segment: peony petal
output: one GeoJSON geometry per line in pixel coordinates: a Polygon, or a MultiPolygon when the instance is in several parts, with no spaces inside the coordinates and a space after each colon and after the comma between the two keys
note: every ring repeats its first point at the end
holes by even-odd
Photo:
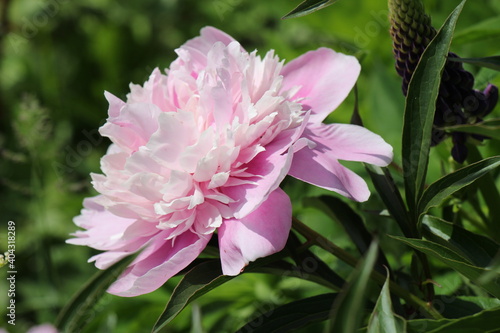
{"type": "Polygon", "coordinates": [[[158,117],[162,112],[155,104],[128,104],[121,109],[120,114],[116,117],[110,117],[107,122],[98,130],[102,135],[108,137],[124,151],[130,154],[134,152],[147,143],[151,136],[158,128],[158,117]]]}
{"type": "Polygon", "coordinates": [[[379,166],[386,166],[392,161],[393,155],[393,147],[386,143],[382,137],[374,133],[363,127],[349,124],[321,124],[317,125],[309,124],[308,125],[302,136],[316,143],[315,150],[322,153],[340,160],[365,162],[379,166]]]}
{"type": "Polygon", "coordinates": [[[309,123],[302,136],[315,144],[314,148],[305,148],[295,153],[292,165],[289,174],[294,177],[307,182],[341,194],[357,201],[366,201],[369,196],[369,191],[364,180],[354,173],[340,164],[337,160],[359,161],[386,167],[391,161],[393,156],[392,147],[379,136],[360,126],[343,124],[335,124],[327,125],[323,124],[315,125],[309,123]]]}
{"type": "Polygon", "coordinates": [[[197,50],[202,54],[206,56],[212,47],[216,42],[221,42],[226,46],[235,40],[234,38],[222,31],[213,27],[206,27],[200,30],[200,37],[196,37],[186,42],[181,48],[189,49],[190,51],[197,50]]]}
{"type": "Polygon", "coordinates": [[[366,183],[363,179],[353,172],[340,164],[335,158],[330,157],[326,154],[318,153],[312,149],[304,148],[294,154],[294,159],[289,172],[289,175],[306,182],[338,193],[346,197],[360,202],[365,201],[369,198],[370,193],[366,183]]]}
{"type": "Polygon", "coordinates": [[[237,186],[227,187],[223,188],[223,193],[234,199],[236,202],[228,204],[233,209],[235,218],[242,218],[254,211],[261,203],[265,201],[272,192],[278,188],[280,183],[284,179],[288,172],[292,162],[293,152],[292,148],[287,152],[280,155],[280,150],[274,151],[271,149],[261,153],[255,157],[249,165],[247,172],[256,176],[251,178],[253,184],[245,184],[237,186]],[[244,200],[239,200],[241,198],[244,200]]]}
{"type": "Polygon", "coordinates": [[[304,99],[300,101],[304,106],[312,111],[311,120],[315,123],[319,123],[325,119],[332,111],[336,109],[347,96],[353,87],[359,75],[361,67],[359,63],[355,57],[342,54],[326,48],[319,48],[318,50],[308,52],[286,64],[280,74],[284,76],[282,91],[289,90],[297,86],[301,87],[293,97],[295,99],[304,99]]]}
{"type": "Polygon", "coordinates": [[[126,103],[122,101],[122,100],[110,93],[106,91],[105,91],[104,95],[109,104],[108,113],[109,117],[115,117],[119,116],[121,110],[126,104],[126,103]]]}
{"type": "Polygon", "coordinates": [[[220,251],[223,273],[226,275],[236,275],[240,273],[248,263],[257,259],[263,257],[273,254],[282,250],[286,243],[291,226],[292,210],[290,199],[282,190],[278,188],[269,195],[268,199],[261,204],[258,209],[245,217],[238,220],[234,219],[225,220],[220,228],[218,232],[220,251]]]}
{"type": "Polygon", "coordinates": [[[109,287],[108,292],[115,295],[126,297],[131,297],[140,295],[154,291],[164,284],[167,280],[189,265],[202,251],[210,239],[210,235],[202,237],[191,232],[184,232],[173,240],[165,240],[164,237],[156,237],[152,243],[142,252],[117,280],[109,287]]]}

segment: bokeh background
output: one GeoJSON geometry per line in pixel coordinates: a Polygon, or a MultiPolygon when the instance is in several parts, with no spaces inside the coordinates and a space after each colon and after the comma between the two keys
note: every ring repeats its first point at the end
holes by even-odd
{"type": "MultiPolygon", "coordinates": [[[[12,332],[26,332],[32,325],[54,322],[59,311],[71,297],[98,270],[86,260],[96,252],[91,249],[64,244],[70,233],[77,230],[71,219],[80,213],[83,197],[95,195],[88,176],[92,172],[99,173],[99,160],[109,144],[108,139],[99,137],[97,130],[107,118],[107,104],[102,93],[106,90],[124,99],[130,82],[142,84],[156,66],[164,70],[175,58],[174,50],[187,40],[198,35],[200,28],[210,25],[226,31],[250,51],[256,49],[262,55],[272,48],[283,59],[290,60],[309,50],[326,47],[357,56],[363,67],[359,82],[359,109],[366,127],[381,135],[395,148],[395,164],[400,164],[401,134],[404,99],[401,93],[400,80],[394,72],[386,1],[344,0],[306,17],[284,20],[280,18],[299,4],[299,0],[153,0],[135,1],[87,0],[0,0],[0,253],[6,250],[7,221],[16,222],[16,308],[17,318],[15,327],[6,324],[7,298],[6,267],[0,269],[0,326],[12,332]]],[[[320,287],[296,279],[254,274],[246,274],[204,296],[172,322],[165,332],[232,332],[258,314],[295,299],[324,292],[320,287]]],[[[179,278],[174,278],[157,292],[130,299],[108,295],[98,303],[91,314],[86,332],[149,332],[165,305],[179,278]]],[[[500,55],[500,2],[496,0],[468,2],[460,19],[452,50],[464,57],[500,55]],[[478,34],[463,33],[475,28],[478,34]]],[[[284,186],[294,202],[294,214],[341,247],[354,252],[355,248],[341,228],[312,206],[311,200],[322,191],[287,179],[284,186]]],[[[366,205],[348,204],[365,212],[365,220],[370,230],[381,235],[388,231],[398,233],[392,222],[369,212],[381,206],[374,195],[366,205]]],[[[439,27],[459,1],[425,0],[426,8],[432,16],[434,26],[439,27]]],[[[356,101],[352,93],[343,105],[327,119],[332,122],[349,122],[356,101]]],[[[500,78],[492,71],[468,67],[477,77],[477,86],[483,89],[488,81],[500,85],[500,78]]],[[[343,263],[319,253],[344,278],[349,270],[343,263]]],[[[438,159],[431,159],[430,177],[437,178],[444,170],[438,159]]],[[[388,258],[398,268],[408,264],[409,254],[388,258]]],[[[498,143],[490,141],[482,148],[486,155],[498,154],[498,143]]],[[[451,145],[447,142],[431,152],[446,159],[451,145]]],[[[454,289],[454,276],[435,277],[446,282],[444,288],[454,289]]],[[[349,165],[366,177],[360,165],[349,165]]],[[[381,244],[387,248],[399,246],[388,241],[381,244]]],[[[499,116],[498,107],[490,118],[499,116]]]]}

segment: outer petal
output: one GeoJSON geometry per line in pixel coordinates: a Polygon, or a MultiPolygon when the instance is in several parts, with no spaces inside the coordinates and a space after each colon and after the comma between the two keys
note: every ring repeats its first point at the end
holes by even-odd
{"type": "Polygon", "coordinates": [[[388,165],[392,158],[392,147],[386,143],[381,137],[359,126],[339,124],[329,125],[314,125],[310,124],[302,136],[314,142],[316,146],[312,149],[303,149],[295,153],[292,165],[289,174],[294,177],[317,186],[334,191],[357,201],[366,201],[370,194],[367,185],[363,179],[339,163],[337,159],[356,161],[360,161],[382,166],[388,165]]]}
{"type": "Polygon", "coordinates": [[[316,150],[334,157],[340,160],[364,162],[380,166],[386,166],[392,161],[393,155],[393,147],[386,143],[382,137],[374,133],[363,127],[349,124],[322,124],[318,125],[308,124],[303,136],[317,143],[316,150]]]}
{"type": "Polygon", "coordinates": [[[286,243],[289,233],[291,227],[292,209],[289,197],[279,188],[270,194],[267,200],[260,205],[258,209],[245,217],[238,220],[234,219],[225,220],[218,232],[219,238],[220,253],[223,273],[226,275],[236,275],[240,273],[248,263],[257,259],[263,257],[273,254],[283,249],[286,243]]]}
{"type": "MultiPolygon", "coordinates": [[[[148,246],[124,272],[118,279],[118,280],[109,287],[108,292],[119,296],[128,297],[136,296],[151,292],[157,289],[162,285],[170,278],[189,265],[202,251],[210,239],[210,234],[203,237],[188,231],[176,236],[175,240],[166,240],[165,237],[156,237],[152,243],[148,246]]],[[[163,232],[160,236],[166,236],[163,232]]]]}
{"type": "Polygon", "coordinates": [[[103,206],[96,202],[96,201],[103,196],[98,196],[84,199],[84,208],[79,216],[75,217],[74,221],[77,226],[87,229],[86,231],[78,231],[72,234],[78,238],[67,239],[66,243],[80,245],[87,245],[100,250],[106,250],[115,249],[125,245],[122,241],[122,237],[128,227],[134,224],[135,219],[129,219],[120,217],[106,211],[103,206]]]}
{"type": "Polygon", "coordinates": [[[315,51],[310,51],[286,64],[280,74],[284,76],[282,90],[285,91],[297,86],[301,87],[298,91],[292,98],[298,99],[304,98],[301,103],[312,110],[311,121],[317,123],[321,122],[345,99],[357,80],[361,68],[359,63],[355,57],[337,53],[330,49],[325,48],[321,48],[315,51]]]}

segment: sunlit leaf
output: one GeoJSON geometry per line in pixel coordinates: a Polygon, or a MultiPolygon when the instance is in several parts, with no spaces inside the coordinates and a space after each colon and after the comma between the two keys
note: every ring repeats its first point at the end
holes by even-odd
{"type": "Polygon", "coordinates": [[[430,333],[473,333],[498,332],[498,318],[500,318],[500,309],[498,308],[493,310],[486,310],[476,314],[458,319],[453,319],[431,320],[426,319],[414,320],[407,321],[408,333],[419,333],[423,332],[430,333]]]}
{"type": "Polygon", "coordinates": [[[500,166],[500,155],[482,160],[476,163],[467,166],[445,176],[433,183],[426,189],[418,203],[418,210],[419,214],[424,214],[432,207],[440,204],[449,196],[464,187],[469,185],[482,176],[500,166]]]}
{"type": "Polygon", "coordinates": [[[293,10],[283,17],[282,19],[294,18],[304,16],[311,13],[324,8],[332,4],[338,0],[306,0],[301,3],[293,10]]]}
{"type": "Polygon", "coordinates": [[[389,287],[389,275],[388,275],[374,309],[370,317],[367,332],[370,333],[406,333],[406,323],[404,319],[394,314],[393,312],[389,287]]]}
{"type": "Polygon", "coordinates": [[[439,244],[426,240],[403,238],[405,237],[390,236],[390,237],[400,241],[421,252],[437,259],[468,278],[496,297],[500,297],[500,285],[496,283],[496,279],[500,279],[500,275],[498,272],[494,272],[490,269],[476,266],[468,259],[449,248],[439,244]],[[483,283],[480,280],[482,276],[488,274],[496,274],[495,278],[483,283]]]}
{"type": "Polygon", "coordinates": [[[442,73],[446,62],[446,58],[449,51],[454,30],[459,15],[465,3],[464,0],[451,14],[423,54],[409,84],[404,116],[403,137],[403,149],[402,154],[405,186],[407,201],[410,211],[414,209],[423,190],[428,167],[429,151],[431,143],[431,131],[433,124],[436,102],[438,96],[442,73]]]}
{"type": "Polygon", "coordinates": [[[346,333],[355,333],[362,325],[362,319],[365,312],[364,306],[366,290],[367,290],[370,276],[376,261],[378,250],[378,242],[374,241],[367,252],[365,258],[355,270],[349,280],[346,288],[338,297],[334,303],[332,314],[332,319],[329,328],[329,332],[346,333]]]}
{"type": "Polygon", "coordinates": [[[153,332],[158,332],[182,311],[189,303],[205,294],[211,290],[234,278],[234,276],[229,276],[223,275],[219,259],[206,262],[200,264],[187,273],[175,288],[165,309],[159,318],[153,329],[153,332]]]}
{"type": "Polygon", "coordinates": [[[314,322],[327,320],[333,303],[337,294],[330,294],[325,294],[299,300],[274,308],[254,319],[242,327],[236,332],[271,333],[286,332],[303,327],[314,322]]]}
{"type": "Polygon", "coordinates": [[[473,233],[455,224],[443,220],[433,216],[425,215],[422,220],[424,236],[430,240],[452,248],[477,266],[484,267],[488,266],[500,249],[500,246],[490,239],[486,237],[473,233]]]}

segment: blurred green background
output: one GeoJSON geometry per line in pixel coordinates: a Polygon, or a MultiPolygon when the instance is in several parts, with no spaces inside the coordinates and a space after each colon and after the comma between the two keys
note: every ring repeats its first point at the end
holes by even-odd
{"type": "MultiPolygon", "coordinates": [[[[394,72],[386,1],[344,0],[311,15],[297,19],[281,20],[300,1],[284,0],[265,1],[259,0],[148,0],[133,2],[102,0],[77,1],[59,0],[1,0],[0,13],[0,253],[6,250],[7,221],[16,222],[16,306],[17,318],[15,327],[6,324],[5,310],[8,300],[5,281],[6,267],[0,269],[0,327],[6,327],[11,332],[25,332],[32,325],[54,321],[63,304],[98,270],[86,260],[96,252],[88,248],[66,245],[65,241],[76,228],[71,219],[80,212],[83,198],[95,194],[90,184],[89,172],[99,172],[99,160],[110,143],[95,133],[107,118],[107,104],[102,93],[106,90],[124,99],[130,82],[142,84],[155,67],[166,69],[175,58],[174,50],[187,40],[198,35],[200,28],[209,25],[222,29],[234,37],[248,50],[258,49],[261,55],[273,48],[281,59],[290,60],[309,50],[324,46],[357,56],[363,67],[359,82],[360,111],[366,127],[381,135],[395,148],[395,163],[400,163],[402,116],[404,105],[399,79],[394,72]]],[[[324,292],[320,287],[291,278],[246,274],[208,294],[186,310],[164,332],[232,332],[257,314],[295,299],[324,292]]],[[[94,308],[87,332],[149,332],[164,307],[177,279],[154,293],[130,299],[108,295],[94,308]]],[[[460,19],[453,51],[464,57],[500,55],[500,3],[496,0],[468,2],[460,19]],[[461,31],[478,29],[477,38],[459,38],[461,31]],[[481,23],[493,32],[488,35],[481,31],[481,23]]],[[[320,212],[309,207],[304,199],[323,192],[289,179],[284,186],[292,198],[296,215],[340,246],[354,252],[354,246],[345,235],[344,231],[320,212]]],[[[368,227],[380,234],[397,231],[393,224],[368,213],[379,206],[375,196],[364,206],[349,204],[365,210],[368,227]]],[[[432,17],[434,25],[438,28],[459,1],[426,0],[425,4],[432,17]]],[[[354,104],[352,93],[345,103],[328,118],[333,122],[349,122],[354,104]]],[[[500,86],[500,80],[493,71],[481,70],[477,84],[481,89],[490,81],[500,86]]],[[[345,265],[328,256],[320,255],[344,278],[349,270],[345,265]]],[[[430,177],[437,177],[443,172],[439,162],[431,162],[430,177]]],[[[488,142],[482,150],[487,154],[498,153],[498,143],[488,142]]],[[[451,147],[448,141],[432,152],[445,157],[451,147]]],[[[407,265],[407,257],[389,257],[396,267],[407,265]]],[[[364,176],[362,167],[354,165],[355,170],[364,176]]],[[[479,68],[467,67],[476,74],[479,68]]],[[[382,246],[397,246],[389,241],[382,246]]]]}

